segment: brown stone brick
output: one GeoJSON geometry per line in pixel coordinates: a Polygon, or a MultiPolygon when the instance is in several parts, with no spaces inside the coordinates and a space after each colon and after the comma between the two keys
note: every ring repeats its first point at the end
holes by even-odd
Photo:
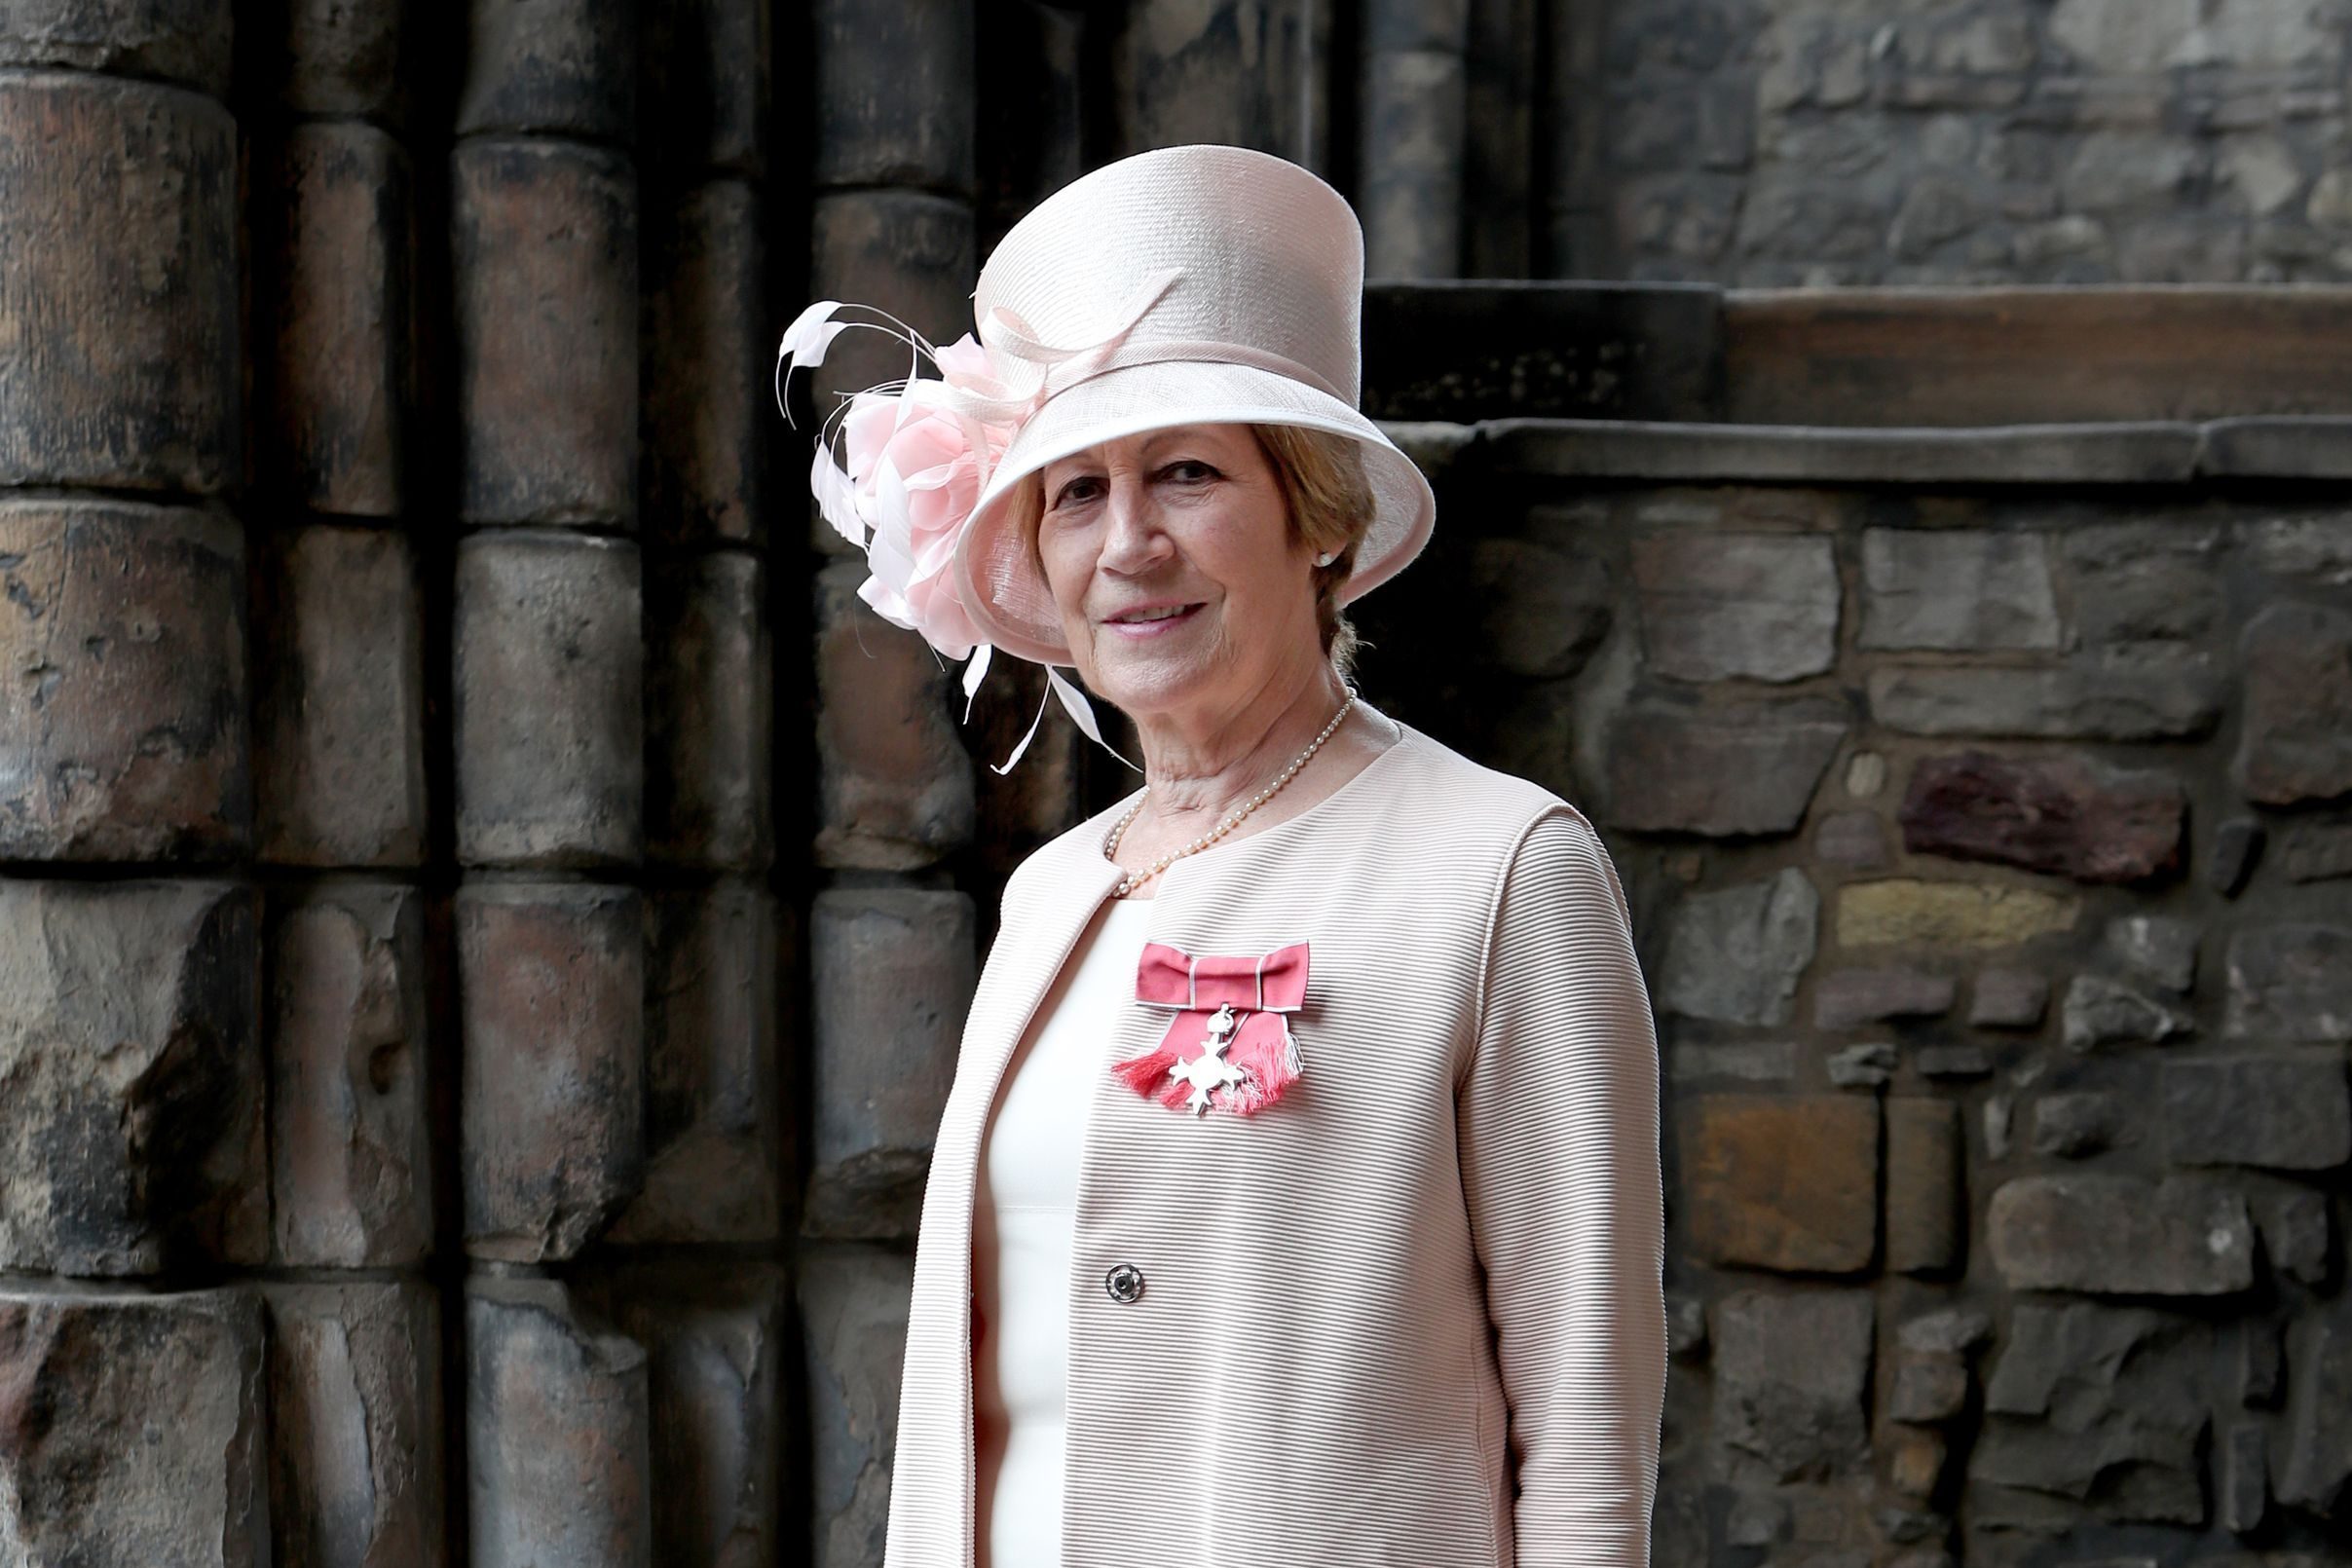
{"type": "Polygon", "coordinates": [[[659,1265],[626,1270],[617,1283],[613,1318],[648,1354],[653,1563],[748,1565],[777,1562],[782,1545],[777,1478],[784,1437],[781,1360],[794,1348],[784,1331],[784,1271],[771,1265],[731,1263],[659,1265]]]}
{"type": "Polygon", "coordinates": [[[975,910],[966,894],[902,888],[834,889],[816,897],[811,933],[814,1041],[809,1073],[813,1152],[803,1228],[810,1235],[868,1238],[912,1236],[938,1123],[953,1075],[961,1026],[977,979],[975,910]]]}
{"type": "Polygon", "coordinates": [[[816,580],[818,813],[816,854],[819,865],[840,868],[909,870],[932,863],[970,840],[976,824],[973,767],[956,728],[954,670],[940,663],[921,637],[881,620],[856,594],[867,574],[863,560],[834,563],[821,570],[816,580]]]}
{"type": "Polygon", "coordinates": [[[972,0],[817,0],[810,8],[814,35],[817,148],[812,179],[819,187],[904,185],[972,194],[975,184],[975,15],[972,0]]]}
{"type": "Polygon", "coordinates": [[[1893,1432],[1887,1441],[1887,1472],[1889,1488],[1899,1495],[1923,1501],[1932,1495],[1943,1475],[1948,1457],[1947,1439],[1940,1432],[1914,1429],[1893,1432]]]}
{"type": "MultiPolygon", "coordinates": [[[[184,90],[73,73],[10,74],[0,80],[0,362],[8,365],[8,396],[0,401],[0,484],[88,485],[213,493],[235,485],[241,467],[237,127],[221,104],[184,90]]],[[[76,10],[116,10],[90,0],[76,10]]]]}
{"type": "Polygon", "coordinates": [[[290,502],[314,511],[374,517],[393,516],[402,510],[402,455],[411,381],[413,253],[411,171],[407,156],[390,135],[362,123],[301,124],[288,130],[269,174],[275,274],[264,301],[274,344],[269,429],[274,442],[263,479],[290,502]]]}
{"type": "Polygon", "coordinates": [[[452,192],[461,435],[460,513],[467,522],[634,525],[640,404],[637,188],[629,164],[610,152],[571,142],[467,141],[453,154],[452,192]]]}
{"type": "Polygon", "coordinates": [[[772,657],[767,630],[765,573],[760,558],[737,550],[692,555],[653,569],[646,583],[647,669],[646,853],[652,861],[702,869],[759,872],[771,860],[772,657]]]}
{"type": "Polygon", "coordinates": [[[912,1286],[912,1260],[896,1250],[829,1247],[804,1251],[796,1278],[809,1413],[809,1534],[818,1545],[812,1560],[820,1568],[847,1568],[876,1558],[875,1546],[883,1540],[889,1502],[887,1480],[894,1459],[904,1346],[912,1286]]]}
{"type": "Polygon", "coordinates": [[[261,856],[278,864],[318,867],[414,867],[425,859],[429,806],[425,771],[424,630],[419,578],[408,537],[395,529],[313,525],[264,537],[260,543],[254,619],[265,656],[257,662],[255,702],[258,832],[261,856]]]}
{"type": "Polygon", "coordinates": [[[637,7],[599,0],[467,0],[470,25],[464,81],[457,108],[457,129],[462,135],[489,131],[547,132],[628,145],[635,137],[637,7]]]}
{"type": "Polygon", "coordinates": [[[1701,712],[1661,706],[1626,708],[1613,717],[1608,731],[1609,820],[1613,825],[1638,831],[1688,832],[1716,837],[1791,833],[1801,822],[1826,770],[1851,728],[1831,704],[1806,703],[1762,704],[1701,712]]]}
{"type": "Polygon", "coordinates": [[[231,0],[12,0],[0,5],[0,65],[58,66],[177,82],[221,98],[230,89],[233,27],[231,0]]]}
{"type": "Polygon", "coordinates": [[[2275,806],[2333,798],[2352,790],[2352,614],[2323,606],[2281,600],[2267,605],[2245,627],[2237,649],[2244,681],[2242,730],[2232,770],[2248,798],[2275,806]]]}
{"type": "Polygon", "coordinates": [[[0,881],[0,1084],[7,1087],[0,1139],[0,1269],[111,1277],[265,1260],[269,1234],[264,1066],[257,1019],[260,957],[255,894],[220,883],[0,881]]]}
{"type": "Polygon", "coordinates": [[[710,888],[653,892],[647,898],[650,937],[647,1034],[647,1166],[643,1191],[615,1223],[611,1237],[619,1243],[761,1242],[778,1236],[781,1183],[777,1038],[778,949],[772,897],[759,888],[728,880],[710,888]]]}
{"type": "Polygon", "coordinates": [[[640,560],[632,542],[550,533],[491,531],[463,539],[457,557],[454,686],[458,855],[468,866],[570,867],[634,864],[641,855],[644,771],[640,560]]]}
{"type": "Polygon", "coordinates": [[[576,1306],[564,1286],[552,1280],[476,1280],[467,1284],[466,1331],[468,1561],[474,1568],[642,1568],[653,1562],[651,1461],[647,1358],[642,1347],[576,1306]]]}
{"type": "Polygon", "coordinates": [[[290,892],[271,911],[271,1148],[275,1257],[282,1263],[310,1267],[393,1267],[419,1263],[430,1252],[433,1237],[425,918],[421,892],[396,885],[331,882],[290,892]]]}
{"type": "Polygon", "coordinates": [[[403,44],[418,34],[405,24],[411,0],[387,0],[356,6],[345,0],[288,0],[282,9],[282,50],[275,57],[280,63],[280,97],[288,107],[309,114],[371,118],[397,129],[405,120],[409,106],[403,44]]]}
{"type": "Polygon", "coordinates": [[[766,321],[761,202],[751,185],[723,179],[697,187],[647,224],[644,334],[644,533],[662,545],[725,541],[762,546],[767,538],[762,480],[765,450],[782,433],[771,392],[773,345],[757,330],[766,321]]]}
{"type": "Polygon", "coordinates": [[[434,1291],[420,1281],[272,1286],[264,1288],[269,1325],[269,1405],[275,1568],[357,1568],[362,1565],[436,1568],[446,1560],[439,1311],[434,1291]]]}
{"type": "Polygon", "coordinates": [[[270,1568],[271,1550],[264,1447],[264,1338],[259,1305],[247,1290],[207,1290],[179,1294],[55,1293],[5,1288],[0,1294],[0,1496],[8,1500],[0,1540],[11,1564],[74,1564],[78,1568],[270,1568]]]}
{"type": "Polygon", "coordinates": [[[245,664],[246,577],[240,531],[228,519],[204,512],[107,502],[27,501],[0,504],[0,858],[87,861],[222,860],[243,854],[250,842],[252,808],[245,664]]]}
{"type": "Polygon", "coordinates": [[[1687,1233],[1696,1253],[1710,1263],[1801,1271],[1850,1272],[1868,1267],[1875,1252],[1878,1217],[1879,1110],[1875,1098],[1832,1095],[1779,1097],[1722,1095],[1697,1097],[1685,1102],[1681,1135],[1687,1233]]]}
{"type": "Polygon", "coordinates": [[[1885,1101],[1885,1267],[1908,1274],[1949,1271],[1960,1264],[1963,1248],[1963,1143],[1959,1103],[1946,1100],[1897,1097],[1885,1101]]]}
{"type": "Polygon", "coordinates": [[[541,1263],[576,1256],[642,1188],[644,1171],[644,914],[639,894],[627,888],[499,882],[461,887],[456,907],[464,1064],[461,1120],[462,1173],[467,1248],[476,1257],[541,1263]]]}
{"type": "Polygon", "coordinates": [[[1996,1189],[1986,1208],[1988,1249],[2004,1282],[2013,1290],[2043,1289],[2140,1295],[2207,1296],[2246,1290],[2254,1281],[2254,1227],[2243,1195],[2219,1185],[2171,1176],[2157,1182],[2116,1174],[2074,1172],[2014,1178],[1996,1189]]]}
{"type": "Polygon", "coordinates": [[[2094,883],[2125,883],[2178,872],[2184,853],[2186,796],[2179,780],[2164,771],[2119,771],[2079,753],[2013,758],[1974,750],[1923,759],[1914,769],[1898,815],[1908,852],[2013,865],[2094,883]]]}

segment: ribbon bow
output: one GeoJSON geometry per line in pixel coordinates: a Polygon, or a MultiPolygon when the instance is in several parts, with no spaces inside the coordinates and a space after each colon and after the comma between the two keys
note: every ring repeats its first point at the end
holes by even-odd
{"type": "Polygon", "coordinates": [[[1309,945],[1300,943],[1255,957],[1193,956],[1162,944],[1146,944],[1139,962],[1137,1000],[1175,1012],[1161,1044],[1150,1053],[1113,1064],[1113,1071],[1132,1088],[1172,1109],[1204,1115],[1212,1107],[1247,1117],[1275,1103],[1303,1071],[1303,1063],[1287,1017],[1303,1006],[1308,975],[1309,945]]]}

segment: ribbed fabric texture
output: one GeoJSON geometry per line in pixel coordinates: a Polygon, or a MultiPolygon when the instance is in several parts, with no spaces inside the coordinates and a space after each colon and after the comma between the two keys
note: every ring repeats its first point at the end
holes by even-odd
{"type": "MultiPolygon", "coordinates": [[[[1666,1373],[1656,1034],[1618,876],[1588,820],[1540,786],[1484,768],[1407,727],[1403,739],[1308,812],[1175,864],[1154,900],[1150,938],[1195,954],[1239,955],[1310,943],[1308,1001],[1292,1021],[1305,1071],[1278,1104],[1252,1118],[1176,1114],[1102,1074],[1092,1091],[1068,1281],[1069,1354],[1063,1561],[1085,1568],[1312,1568],[1381,1564],[1430,1568],[1647,1564],[1666,1373]],[[1123,1263],[1144,1276],[1139,1299],[1113,1300],[1103,1279],[1123,1263]]],[[[926,1191],[906,1358],[886,1561],[895,1568],[970,1568],[974,1512],[969,1276],[973,1174],[989,1107],[1013,1048],[1118,872],[1101,854],[1116,807],[1045,846],[1016,873],[973,1005],[926,1191]]],[[[1139,1004],[1117,1025],[1116,1057],[1149,1050],[1166,1019],[1139,1004]]]]}

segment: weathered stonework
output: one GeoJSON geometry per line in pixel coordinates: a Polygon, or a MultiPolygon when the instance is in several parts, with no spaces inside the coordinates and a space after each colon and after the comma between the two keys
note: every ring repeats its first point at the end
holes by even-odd
{"type": "Polygon", "coordinates": [[[2018,1177],[1999,1185],[1988,1203],[1986,1223],[1990,1251],[2004,1281],[2012,1289],[2074,1290],[2095,1293],[2205,1296],[2245,1290],[2254,1281],[2254,1229],[2243,1198],[2224,1187],[2182,1177],[2151,1181],[2119,1175],[2074,1173],[2018,1177]]]}
{"type": "Polygon", "coordinates": [[[1898,814],[1906,851],[2017,866],[2091,883],[2135,882],[2171,874],[2182,864],[2187,800],[2177,779],[2151,771],[2122,773],[2102,767],[2084,755],[2009,758],[1974,750],[1923,759],[1914,768],[1898,814]]]}
{"type": "Polygon", "coordinates": [[[258,1005],[260,944],[255,895],[248,889],[200,882],[39,882],[0,880],[0,1075],[11,1109],[0,1131],[0,1269],[108,1277],[263,1261],[268,1247],[269,1198],[264,1121],[265,1078],[258,1005]]]}
{"type": "Polygon", "coordinates": [[[1875,1101],[1846,1096],[1778,1097],[1709,1095],[1686,1101],[1681,1107],[1687,1243],[1700,1257],[1717,1265],[1745,1265],[1789,1271],[1854,1272],[1869,1266],[1877,1248],[1880,1119],[1875,1101]]]}
{"type": "Polygon", "coordinates": [[[868,573],[862,561],[826,566],[816,580],[818,809],[816,854],[820,864],[840,868],[908,870],[931,863],[971,838],[976,823],[972,767],[955,728],[952,671],[944,671],[920,637],[879,621],[855,594],[868,573]]]}
{"type": "Polygon", "coordinates": [[[1817,936],[1819,896],[1803,872],[1790,868],[1766,880],[1687,897],[1672,914],[1664,958],[1656,985],[1661,1006],[1692,1016],[1735,1023],[1779,1025],[1791,1018],[1798,978],[1813,957],[1817,936]]]}

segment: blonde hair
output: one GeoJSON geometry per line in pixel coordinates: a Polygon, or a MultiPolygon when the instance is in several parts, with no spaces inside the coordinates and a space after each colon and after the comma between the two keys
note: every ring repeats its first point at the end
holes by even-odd
{"type": "MultiPolygon", "coordinates": [[[[1368,529],[1376,503],[1355,438],[1306,427],[1258,424],[1248,426],[1274,471],[1292,536],[1315,555],[1333,553],[1331,563],[1312,569],[1318,624],[1323,649],[1343,680],[1350,680],[1362,641],[1341,606],[1338,591],[1353,570],[1355,555],[1368,529]]],[[[1037,533],[1044,506],[1043,472],[1038,469],[1019,484],[1008,501],[1010,524],[1027,543],[1032,568],[1044,577],[1037,533]]]]}

